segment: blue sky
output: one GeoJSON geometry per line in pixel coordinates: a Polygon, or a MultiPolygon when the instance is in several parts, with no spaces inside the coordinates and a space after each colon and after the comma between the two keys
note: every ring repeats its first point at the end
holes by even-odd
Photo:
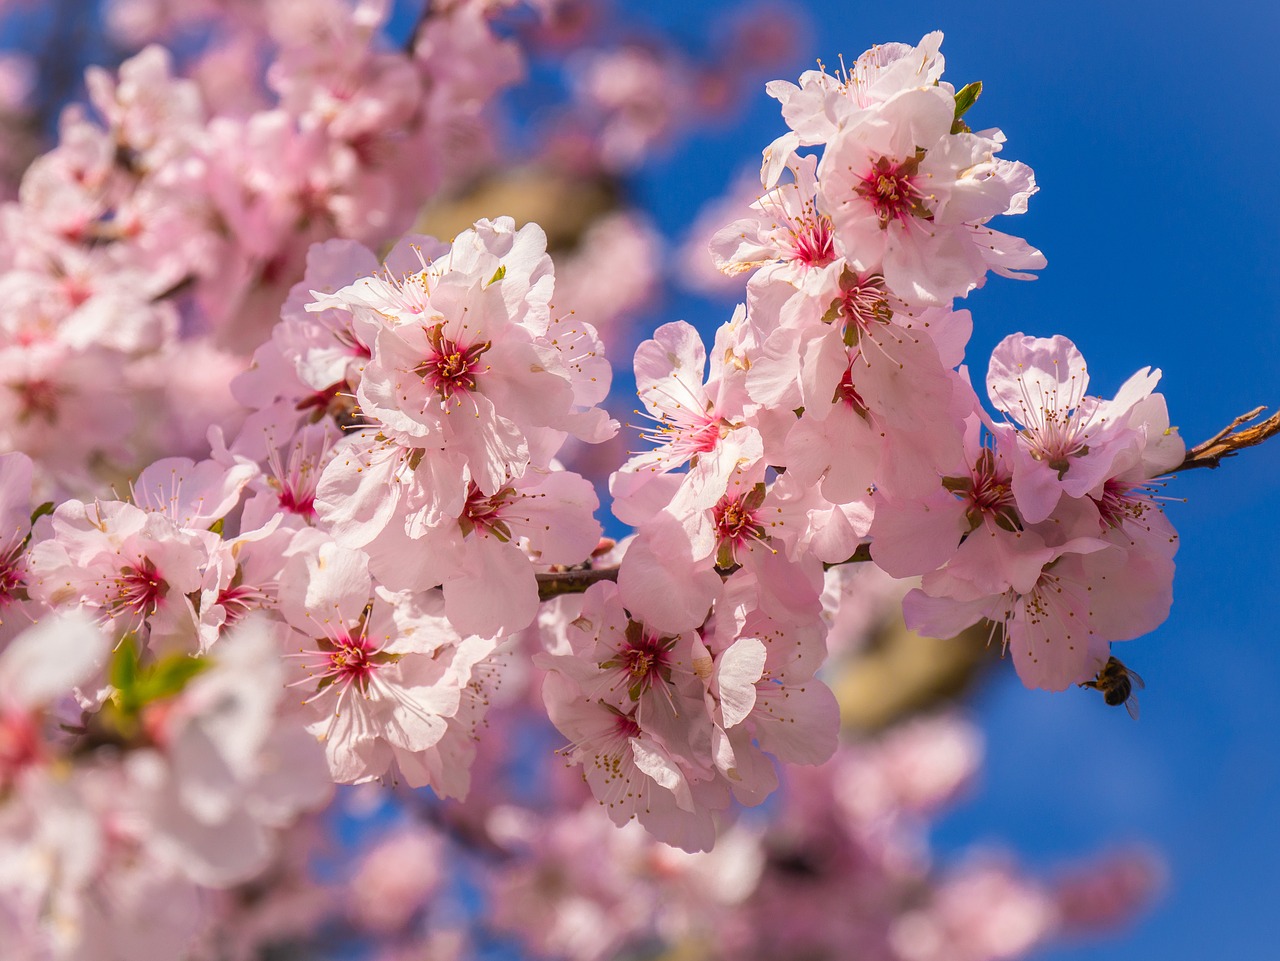
{"type": "MultiPolygon", "coordinates": [[[[1205,439],[1236,415],[1260,404],[1280,405],[1280,227],[1270,173],[1280,152],[1280,113],[1274,100],[1274,60],[1280,13],[1271,3],[1086,2],[857,4],[806,2],[817,30],[795,73],[819,58],[853,57],[876,41],[916,41],[931,29],[943,29],[949,81],[983,80],[985,93],[967,118],[974,127],[1000,126],[1009,138],[1004,155],[1031,164],[1041,186],[1028,214],[1003,226],[1042,248],[1050,265],[1036,283],[994,280],[967,300],[976,320],[970,362],[982,372],[991,347],[1008,333],[1067,334],[1083,349],[1097,394],[1109,395],[1140,366],[1160,367],[1172,417],[1190,443],[1205,439]]],[[[1091,691],[1049,695],[1024,691],[1009,671],[986,687],[974,705],[987,737],[988,764],[978,792],[939,826],[936,837],[944,851],[1000,839],[1044,867],[1111,842],[1146,841],[1164,852],[1171,871],[1169,889],[1154,911],[1110,940],[1078,944],[1044,955],[1054,961],[1272,959],[1280,939],[1275,862],[1280,855],[1280,649],[1274,602],[1280,577],[1280,441],[1209,471],[1194,472],[1172,483],[1167,492],[1189,500],[1170,509],[1181,536],[1173,615],[1160,631],[1116,650],[1146,681],[1140,722],[1104,707],[1091,691]]],[[[783,128],[775,104],[760,92],[738,124],[703,133],[644,174],[640,194],[667,229],[676,229],[783,128]]],[[[656,0],[648,14],[680,36],[697,40],[726,5],[656,0]]],[[[666,305],[666,320],[681,316],[709,328],[727,317],[723,309],[689,297],[666,305]]]]}

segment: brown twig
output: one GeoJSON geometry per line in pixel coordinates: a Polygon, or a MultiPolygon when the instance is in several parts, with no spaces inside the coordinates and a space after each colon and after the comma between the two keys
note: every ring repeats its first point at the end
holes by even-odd
{"type": "Polygon", "coordinates": [[[846,564],[859,563],[867,562],[871,561],[870,545],[865,543],[858,546],[853,555],[843,561],[837,562],[824,562],[824,570],[828,570],[832,568],[846,564]]]}
{"type": "MultiPolygon", "coordinates": [[[[560,595],[582,593],[594,584],[604,580],[616,582],[618,574],[618,566],[601,568],[542,573],[536,575],[538,583],[540,600],[545,601],[560,595]]],[[[853,555],[844,561],[824,564],[826,570],[844,564],[865,562],[871,559],[869,545],[863,544],[856,549],[853,555]]],[[[726,577],[734,571],[722,571],[721,576],[726,577]]]]}
{"type": "Polygon", "coordinates": [[[1235,455],[1239,450],[1258,445],[1280,433],[1280,411],[1260,422],[1244,427],[1261,415],[1268,408],[1261,406],[1234,419],[1229,425],[1209,439],[1188,450],[1185,459],[1172,473],[1199,467],[1217,468],[1223,459],[1235,455]]]}
{"type": "Polygon", "coordinates": [[[536,574],[540,600],[545,601],[559,595],[583,593],[592,585],[601,581],[617,581],[618,568],[613,566],[605,568],[543,573],[536,574]]]}
{"type": "MultiPolygon", "coordinates": [[[[1223,459],[1234,455],[1243,449],[1261,444],[1272,437],[1280,434],[1280,411],[1259,423],[1253,423],[1267,408],[1261,406],[1234,419],[1229,425],[1207,440],[1188,450],[1184,461],[1169,474],[1196,468],[1217,468],[1223,459]]],[[[540,599],[544,601],[559,595],[585,592],[592,584],[605,580],[617,582],[618,567],[542,573],[537,575],[540,599]]],[[[841,564],[865,562],[871,559],[869,545],[863,543],[846,561],[823,564],[826,570],[841,564]]],[[[723,577],[733,572],[721,572],[723,577]]]]}

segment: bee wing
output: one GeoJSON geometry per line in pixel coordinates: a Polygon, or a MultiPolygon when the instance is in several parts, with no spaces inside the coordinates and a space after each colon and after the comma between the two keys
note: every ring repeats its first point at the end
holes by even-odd
{"type": "Polygon", "coordinates": [[[1145,683],[1141,676],[1135,671],[1126,668],[1126,672],[1133,686],[1139,689],[1145,689],[1145,683]]]}
{"type": "MultiPolygon", "coordinates": [[[[1139,704],[1136,696],[1132,695],[1125,701],[1126,709],[1130,717],[1135,721],[1139,719],[1139,704]]],[[[1138,686],[1142,686],[1140,680],[1138,686]]]]}

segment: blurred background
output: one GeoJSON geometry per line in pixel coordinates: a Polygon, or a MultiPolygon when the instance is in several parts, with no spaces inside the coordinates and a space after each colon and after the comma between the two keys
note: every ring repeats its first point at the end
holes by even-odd
{"type": "MultiPolygon", "coordinates": [[[[480,216],[510,212],[546,223],[553,242],[582,256],[598,243],[610,258],[581,268],[574,283],[583,304],[625,298],[613,330],[601,324],[618,374],[619,410],[628,411],[629,353],[654,325],[685,318],[709,336],[731,314],[742,287],[716,281],[705,254],[705,238],[755,196],[760,150],[784,129],[762,82],[855,56],[876,41],[916,42],[931,29],[945,31],[946,80],[984,82],[982,97],[966,118],[973,128],[1001,127],[1009,139],[1003,156],[1032,165],[1041,189],[1027,215],[1003,227],[1044,250],[1050,265],[1034,283],[994,279],[966,299],[976,325],[968,357],[979,379],[991,348],[1010,332],[1072,337],[1089,361],[1093,393],[1108,397],[1139,366],[1160,367],[1171,414],[1189,444],[1205,439],[1247,409],[1280,405],[1280,223],[1270,174],[1280,149],[1273,66],[1280,16],[1269,4],[1106,2],[860,4],[810,1],[754,8],[747,18],[740,3],[651,0],[642,8],[566,3],[570,16],[540,40],[526,77],[498,105],[505,131],[496,170],[436,197],[419,224],[445,237],[480,216]],[[622,57],[601,66],[572,44],[602,30],[616,49],[634,44],[651,55],[629,66],[622,57]],[[619,210],[635,215],[623,238],[583,240],[584,232],[619,210]],[[575,95],[596,105],[594,121],[563,107],[575,95]]],[[[1155,905],[1105,939],[1060,942],[1035,956],[1055,960],[1271,958],[1280,939],[1273,866],[1280,855],[1280,657],[1273,602],[1280,571],[1280,443],[1169,483],[1170,513],[1181,535],[1173,614],[1165,628],[1115,651],[1146,680],[1137,723],[1087,690],[1053,695],[1023,690],[1008,664],[995,663],[971,689],[965,705],[985,736],[985,765],[977,782],[932,827],[932,841],[940,858],[989,841],[1014,849],[1030,868],[1047,870],[1109,845],[1145,845],[1163,857],[1168,877],[1155,905]]],[[[12,179],[52,137],[57,107],[84,96],[79,74],[87,63],[117,64],[148,32],[140,27],[106,29],[111,10],[86,0],[9,5],[0,38],[0,92],[8,119],[0,161],[12,179]]],[[[420,3],[398,2],[385,29],[390,42],[403,43],[418,18],[420,3]]],[[[195,20],[165,38],[175,50],[195,53],[205,41],[195,20]]]]}

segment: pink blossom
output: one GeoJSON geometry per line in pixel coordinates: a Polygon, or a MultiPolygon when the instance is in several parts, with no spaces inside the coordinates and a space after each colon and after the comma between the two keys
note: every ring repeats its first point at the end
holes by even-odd
{"type": "Polygon", "coordinates": [[[576,93],[599,117],[598,149],[605,169],[628,169],[669,136],[687,108],[687,95],[681,95],[690,84],[685,65],[663,51],[632,45],[585,55],[577,65],[576,93]]]}
{"type": "MultiPolygon", "coordinates": [[[[663,507],[680,490],[688,510],[710,509],[725,493],[731,476],[739,466],[757,463],[763,454],[761,435],[748,421],[753,408],[744,390],[746,366],[738,364],[729,342],[733,335],[724,327],[717,338],[709,380],[703,383],[706,354],[701,338],[689,324],[678,322],[661,326],[653,339],[640,345],[636,354],[637,388],[655,426],[642,436],[659,446],[631,457],[610,479],[610,488],[615,500],[615,514],[636,525],[663,507]],[[688,463],[691,469],[678,481],[661,479],[663,475],[688,463]]],[[[742,322],[746,314],[740,307],[731,326],[742,322]]]]}
{"type": "Polygon", "coordinates": [[[31,601],[28,595],[28,579],[27,545],[31,527],[33,471],[34,466],[30,458],[18,451],[0,455],[0,650],[4,649],[4,642],[33,619],[40,608],[39,604],[31,601]]]}
{"type": "Polygon", "coordinates": [[[390,438],[409,447],[455,451],[483,492],[492,494],[523,471],[548,444],[548,432],[565,431],[595,442],[612,435],[610,423],[599,409],[575,410],[601,398],[599,346],[589,326],[575,323],[552,334],[549,304],[553,280],[543,232],[533,225],[517,230],[507,217],[460,234],[447,255],[431,262],[422,253],[416,270],[401,277],[368,278],[316,302],[309,310],[344,306],[354,314],[361,336],[374,342],[373,357],[363,369],[357,393],[363,413],[390,438]]]}
{"type": "Polygon", "coordinates": [[[627,329],[637,313],[654,302],[662,277],[663,245],[654,225],[636,213],[629,211],[608,214],[592,223],[573,252],[556,258],[556,308],[558,312],[590,319],[592,326],[606,336],[612,345],[628,341],[627,329]],[[614,269],[619,264],[626,264],[625,272],[614,269]]]}
{"type": "MultiPolygon", "coordinates": [[[[753,398],[764,404],[803,409],[803,417],[790,429],[785,442],[785,463],[806,484],[822,483],[822,495],[835,504],[867,503],[873,485],[884,490],[916,497],[931,488],[941,472],[958,456],[960,426],[973,396],[955,372],[946,367],[934,339],[928,334],[881,321],[863,328],[811,327],[802,331],[780,327],[765,342],[762,361],[755,363],[747,384],[753,398]]],[[[954,321],[967,330],[967,317],[954,321]]]]}
{"type": "MultiPolygon", "coordinates": [[[[941,306],[983,282],[993,245],[985,242],[985,222],[998,214],[1023,212],[1036,184],[1028,167],[995,158],[1003,141],[1002,134],[951,133],[956,108],[950,88],[938,85],[907,88],[871,108],[851,114],[828,142],[818,171],[820,200],[833,222],[837,237],[858,267],[881,272],[890,291],[904,301],[941,306]]],[[[1045,265],[1041,253],[1027,246],[1021,257],[992,257],[1006,276],[1026,276],[1009,267],[1034,269],[1045,265]]]]}
{"type": "Polygon", "coordinates": [[[711,253],[717,267],[728,274],[756,269],[750,281],[750,288],[756,290],[769,284],[786,284],[805,294],[814,294],[830,282],[828,275],[839,275],[844,266],[842,249],[838,247],[831,219],[817,209],[815,195],[818,184],[815,175],[817,157],[792,157],[787,166],[793,177],[791,181],[769,187],[752,206],[749,216],[724,226],[711,240],[711,253]]]}
{"type": "Polygon", "coordinates": [[[302,811],[320,806],[333,791],[322,751],[296,715],[277,713],[283,695],[284,665],[278,655],[280,625],[252,618],[220,642],[212,656],[213,667],[192,680],[165,714],[160,733],[162,751],[133,753],[125,767],[152,829],[147,844],[173,867],[201,885],[221,887],[255,877],[269,862],[272,845],[271,829],[285,827],[302,811]]]}
{"type": "Polygon", "coordinates": [[[164,515],[179,527],[189,529],[207,529],[224,518],[239,502],[242,490],[258,472],[248,464],[238,464],[230,468],[212,460],[196,462],[186,458],[167,458],[153,463],[143,470],[130,485],[132,501],[143,510],[164,515]]]}
{"type": "MultiPolygon", "coordinates": [[[[1079,539],[1048,548],[1039,536],[1028,530],[1009,545],[1014,550],[997,559],[986,559],[999,581],[1008,585],[1001,590],[954,577],[946,568],[926,576],[920,589],[913,590],[903,602],[908,626],[930,636],[950,637],[984,617],[1003,629],[1004,640],[1013,654],[1015,668],[1027,686],[1059,691],[1095,677],[1109,656],[1109,641],[1133,638],[1153,629],[1167,617],[1170,602],[1171,561],[1166,569],[1170,578],[1156,577],[1154,591],[1143,583],[1154,570],[1131,567],[1125,551],[1091,539],[1079,539]],[[1132,584],[1144,584],[1135,592],[1132,584]]],[[[978,542],[994,544],[1006,540],[999,534],[987,533],[978,542]]],[[[985,559],[976,553],[971,570],[976,572],[985,559]]]]}
{"type": "Polygon", "coordinates": [[[115,638],[133,632],[145,636],[152,647],[191,647],[196,643],[196,614],[189,596],[198,593],[209,556],[209,543],[198,534],[181,528],[163,514],[148,511],[121,501],[95,501],[92,505],[69,499],[58,506],[50,521],[51,536],[34,544],[30,556],[33,594],[54,607],[80,606],[92,609],[115,638]]]}
{"type": "Polygon", "coordinates": [[[691,782],[683,769],[662,744],[641,728],[633,712],[625,714],[608,702],[586,700],[573,681],[560,672],[549,672],[544,682],[543,693],[550,719],[571,742],[567,752],[570,761],[583,764],[586,781],[614,824],[621,825],[634,818],[659,839],[687,850],[709,850],[715,841],[715,829],[710,811],[727,803],[714,789],[714,782],[691,782]]]}
{"type": "MultiPolygon", "coordinates": [[[[746,760],[752,744],[782,760],[803,764],[820,764],[835,752],[840,713],[832,691],[814,675],[826,657],[825,626],[813,616],[819,608],[817,589],[793,585],[787,596],[790,610],[766,603],[775,586],[744,569],[731,576],[722,603],[718,604],[713,635],[708,637],[708,645],[716,656],[710,693],[718,703],[718,721],[726,732],[742,724],[743,737],[734,749],[739,762],[746,760]]],[[[734,780],[745,780],[745,767],[734,780]]],[[[745,798],[734,785],[740,800],[745,798]]]]}
{"type": "Polygon", "coordinates": [[[592,514],[598,503],[592,486],[582,478],[567,471],[530,471],[489,496],[472,483],[455,516],[427,511],[393,520],[368,546],[373,572],[383,584],[395,590],[419,590],[442,586],[445,613],[461,634],[491,637],[524,629],[534,618],[539,600],[534,565],[575,565],[586,559],[599,541],[601,527],[592,514]]]}
{"type": "Polygon", "coordinates": [[[1057,918],[1054,904],[1042,887],[1026,878],[1005,859],[990,857],[983,859],[974,858],[942,879],[925,908],[907,912],[897,919],[890,934],[892,944],[905,961],[951,961],[993,961],[1022,957],[1056,930],[1057,918]]]}
{"type": "Polygon", "coordinates": [[[280,597],[281,613],[299,636],[296,656],[306,674],[291,685],[313,689],[305,703],[313,707],[309,730],[323,741],[334,780],[356,784],[382,776],[393,761],[433,748],[446,733],[446,720],[459,710],[460,688],[470,679],[450,670],[450,656],[460,639],[439,618],[413,615],[398,619],[394,598],[373,598],[367,558],[359,552],[345,550],[332,543],[321,543],[316,551],[296,554],[281,574],[280,597]]]}
{"type": "MultiPolygon", "coordinates": [[[[1112,402],[1086,395],[1089,382],[1084,359],[1074,345],[1062,336],[1042,340],[1015,333],[1004,339],[994,351],[987,380],[989,393],[997,408],[1013,421],[1008,430],[1016,435],[1017,444],[1009,446],[1014,468],[1013,491],[1022,514],[1033,524],[1051,515],[1061,496],[1076,497],[1098,493],[1105,480],[1116,472],[1116,461],[1129,450],[1142,451],[1151,446],[1151,454],[1137,458],[1147,462],[1144,480],[1175,467],[1182,459],[1183,447],[1175,432],[1170,430],[1162,398],[1152,392],[1161,374],[1146,367],[1129,379],[1112,402]]],[[[1130,454],[1125,463],[1136,467],[1130,454]]]]}
{"type": "Polygon", "coordinates": [[[840,128],[861,111],[884,103],[903,91],[928,87],[939,83],[946,62],[939,50],[943,36],[939,30],[923,37],[917,48],[903,43],[878,44],[859,56],[851,66],[832,77],[822,69],[803,72],[798,86],[786,81],[773,81],[766,85],[767,93],[780,102],[783,117],[792,130],[765,150],[766,181],[773,184],[789,153],[797,146],[823,144],[831,140],[840,128]]]}
{"type": "Polygon", "coordinates": [[[380,933],[393,933],[403,929],[442,883],[445,853],[439,838],[431,832],[420,828],[408,827],[395,830],[365,854],[349,883],[352,920],[364,928],[380,933]]]}
{"type": "Polygon", "coordinates": [[[109,640],[86,615],[72,611],[52,616],[20,633],[0,653],[0,791],[8,791],[31,767],[46,765],[55,757],[43,721],[43,713],[69,695],[74,687],[87,685],[104,669],[109,651],[109,640]]]}
{"type": "Polygon", "coordinates": [[[1061,926],[1072,934],[1095,934],[1108,931],[1129,921],[1156,898],[1168,884],[1168,867],[1159,853],[1139,847],[1123,847],[1068,867],[1053,881],[1052,890],[1061,926]]]}

